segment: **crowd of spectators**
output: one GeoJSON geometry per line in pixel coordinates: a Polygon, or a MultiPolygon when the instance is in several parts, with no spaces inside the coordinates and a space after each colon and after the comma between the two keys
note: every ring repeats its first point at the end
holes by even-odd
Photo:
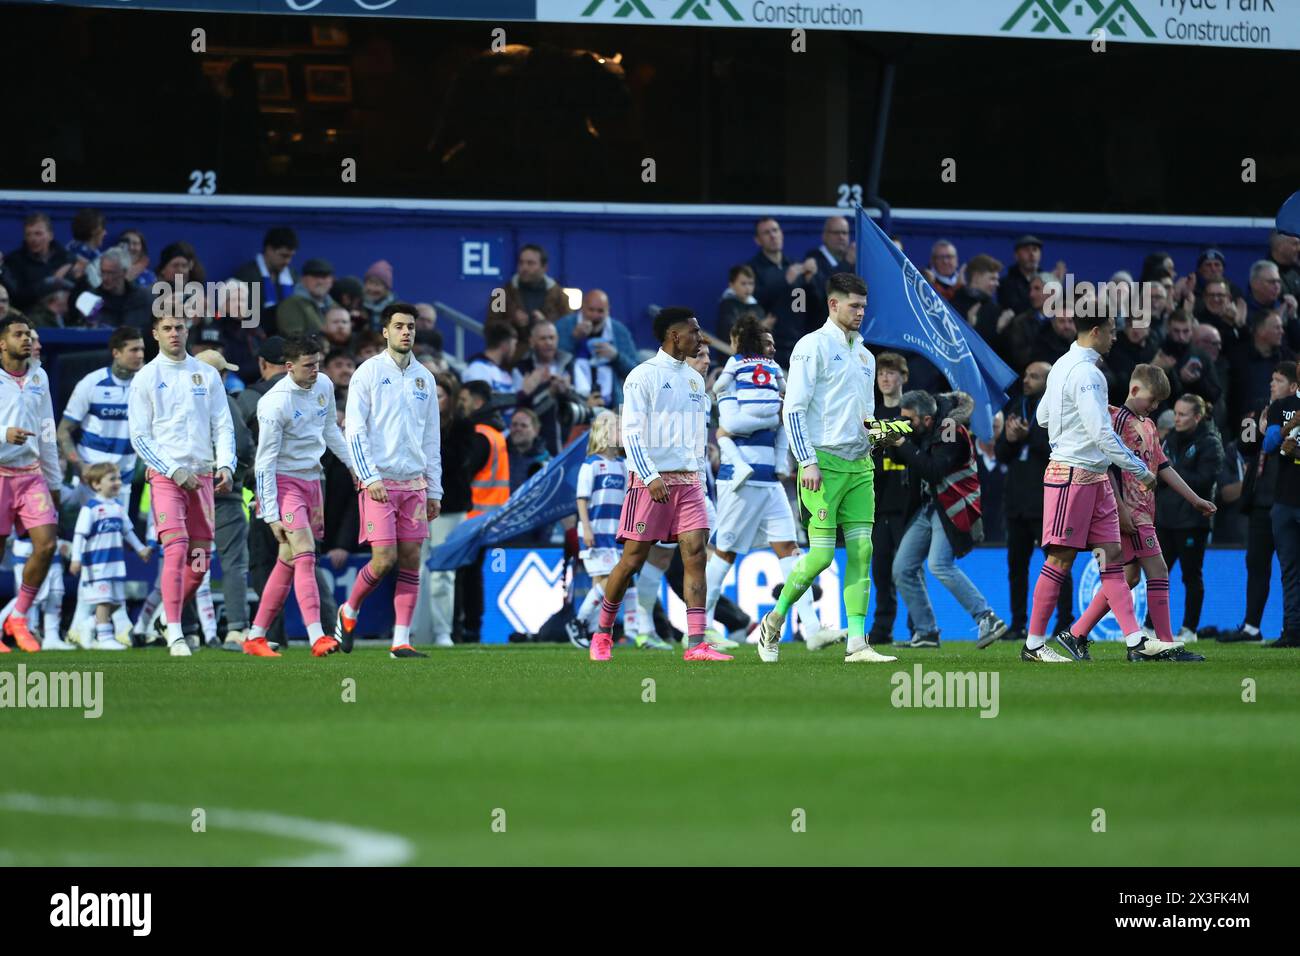
{"type": "MultiPolygon", "coordinates": [[[[0,259],[0,313],[21,312],[35,328],[134,326],[148,330],[158,281],[171,287],[158,298],[187,309],[192,351],[217,351],[230,367],[224,379],[246,425],[255,430],[255,402],[283,373],[283,338],[313,334],[324,343],[323,373],[334,383],[341,418],[351,377],[359,363],[384,348],[377,317],[397,296],[394,267],[383,258],[344,276],[324,257],[301,258],[294,228],[272,227],[249,258],[212,287],[210,274],[191,243],[171,241],[155,257],[142,231],[123,229],[111,241],[104,215],[88,208],[74,216],[70,240],[58,242],[48,215],[33,213],[24,221],[22,243],[0,259]],[[257,323],[243,321],[252,302],[261,310],[257,323]]],[[[1295,357],[1300,348],[1300,241],[1278,233],[1253,263],[1233,263],[1234,270],[1248,277],[1244,289],[1229,281],[1224,253],[1208,247],[1191,263],[1177,264],[1161,250],[1111,277],[1115,283],[1137,281],[1150,295],[1149,314],[1120,310],[1118,342],[1101,363],[1113,404],[1123,404],[1132,368],[1148,362],[1167,371],[1172,393],[1154,414],[1176,447],[1212,436],[1222,450],[1195,463],[1199,474],[1217,460],[1216,474],[1200,476],[1221,507],[1214,522],[1168,509],[1170,528],[1189,521],[1219,542],[1243,544],[1263,496],[1250,494],[1267,406],[1295,384],[1295,357]]],[[[514,273],[484,306],[483,351],[462,359],[446,351],[435,308],[420,302],[414,356],[434,374],[442,413],[446,499],[433,543],[445,538],[464,515],[481,511],[474,480],[496,465],[494,431],[507,450],[500,466],[512,493],[603,410],[620,406],[626,374],[647,356],[603,289],[587,288],[576,302],[550,271],[546,249],[531,243],[519,248],[514,273]]],[[[1020,377],[990,439],[977,444],[986,540],[1024,554],[1034,521],[1033,471],[1046,461],[1045,439],[1033,416],[1048,369],[1074,342],[1073,302],[1064,261],[1046,271],[1043,241],[1029,234],[1012,244],[1008,266],[995,257],[1005,250],[977,251],[966,259],[951,240],[935,242],[924,264],[925,277],[958,314],[1020,377]]],[[[731,325],[750,312],[770,331],[782,366],[798,338],[825,322],[827,278],[836,271],[853,271],[857,254],[847,219],[833,216],[824,222],[820,243],[796,259],[787,255],[781,223],[768,216],[755,223],[752,256],[738,255],[715,306],[699,311],[716,366],[726,358],[731,325]]],[[[355,498],[341,463],[326,460],[327,510],[333,515],[322,551],[336,570],[357,550],[355,498]]],[[[924,357],[905,353],[888,368],[894,403],[903,389],[942,393],[952,387],[924,357]]],[[[439,579],[432,585],[468,604],[471,613],[434,624],[463,640],[477,639],[482,583],[439,579]]]]}

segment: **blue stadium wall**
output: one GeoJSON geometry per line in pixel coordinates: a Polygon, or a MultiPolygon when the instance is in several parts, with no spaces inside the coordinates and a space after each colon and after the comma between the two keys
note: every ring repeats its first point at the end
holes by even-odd
{"type": "MultiPolygon", "coordinates": [[[[261,235],[271,226],[292,224],[300,237],[299,265],[309,257],[329,258],[339,274],[360,274],[377,258],[392,262],[397,293],[410,301],[440,300],[477,319],[484,318],[491,290],[511,277],[515,250],[525,242],[541,243],[550,253],[550,274],[568,286],[606,289],[615,317],[629,323],[640,346],[653,346],[646,309],[649,305],[685,304],[697,309],[705,326],[710,329],[729,266],[754,256],[753,225],[757,210],[724,207],[687,212],[692,207],[609,207],[609,211],[554,211],[574,206],[539,207],[543,204],[396,202],[372,205],[293,199],[244,202],[238,197],[124,201],[111,195],[32,194],[0,196],[0,247],[9,252],[21,244],[23,214],[41,208],[53,217],[58,242],[70,239],[70,219],[77,209],[90,204],[106,212],[110,240],[126,227],[143,230],[154,258],[166,243],[183,238],[196,246],[210,280],[224,278],[259,251],[261,235]],[[500,277],[464,274],[466,243],[478,269],[485,242],[489,266],[500,268],[500,277]]],[[[1031,231],[1044,241],[1044,265],[1049,269],[1062,258],[1079,280],[1102,280],[1123,267],[1137,275],[1145,254],[1156,249],[1169,250],[1182,274],[1192,270],[1198,250],[1211,243],[1225,251],[1229,276],[1244,288],[1250,263],[1265,255],[1268,227],[1261,221],[1038,214],[984,214],[900,210],[891,224],[914,263],[925,264],[932,241],[943,236],[956,242],[963,261],[981,251],[1010,263],[1014,238],[1031,231]]],[[[797,257],[819,244],[823,216],[846,209],[773,209],[785,229],[787,254],[797,257]]],[[[480,344],[471,337],[470,352],[480,344]]]]}

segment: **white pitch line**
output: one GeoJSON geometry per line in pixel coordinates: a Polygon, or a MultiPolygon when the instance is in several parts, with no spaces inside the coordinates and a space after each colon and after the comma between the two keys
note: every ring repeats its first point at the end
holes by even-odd
{"type": "MultiPolygon", "coordinates": [[[[396,866],[408,862],[414,854],[411,844],[403,837],[339,823],[258,811],[246,811],[215,807],[205,808],[207,824],[212,827],[258,833],[323,845],[329,848],[306,856],[266,862],[270,866],[396,866]]],[[[189,828],[193,809],[150,803],[118,803],[108,800],[42,796],[35,794],[11,792],[0,794],[0,810],[51,815],[168,823],[189,828]]]]}

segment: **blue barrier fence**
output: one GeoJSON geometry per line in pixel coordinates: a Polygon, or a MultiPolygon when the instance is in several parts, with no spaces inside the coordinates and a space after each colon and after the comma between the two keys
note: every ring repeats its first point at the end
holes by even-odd
{"type": "MultiPolygon", "coordinates": [[[[546,549],[500,549],[489,553],[484,572],[487,604],[482,633],[484,643],[505,641],[511,632],[536,632],[563,602],[562,550],[546,549]]],[[[1244,618],[1245,598],[1244,550],[1212,548],[1205,557],[1204,574],[1207,588],[1200,625],[1236,628],[1244,618]]],[[[723,591],[754,619],[775,605],[771,589],[783,580],[775,553],[766,550],[741,557],[725,584],[723,591]]],[[[1006,551],[1001,548],[978,548],[957,564],[975,582],[995,609],[1006,618],[1010,606],[1006,551]]],[[[935,578],[926,578],[943,640],[973,640],[977,634],[974,622],[935,578]]],[[[844,626],[840,585],[845,559],[842,549],[819,581],[824,592],[818,610],[827,626],[844,626]]],[[[1079,557],[1074,568],[1074,605],[1076,616],[1089,603],[1100,585],[1094,560],[1079,557]]],[[[1281,633],[1281,584],[1275,560],[1269,602],[1263,621],[1263,631],[1271,637],[1281,633]]],[[[1182,620],[1184,588],[1177,568],[1172,572],[1170,596],[1172,624],[1176,631],[1182,620]]],[[[685,607],[664,583],[660,597],[676,627],[685,629],[685,607]]],[[[1118,639],[1121,635],[1113,617],[1107,615],[1094,634],[1100,639],[1118,639]]],[[[896,639],[908,639],[905,606],[901,604],[894,631],[896,639]]],[[[1137,613],[1141,616],[1146,612],[1145,583],[1139,583],[1136,596],[1137,613]]],[[[1042,564],[1042,554],[1035,554],[1030,567],[1030,589],[1042,564]]],[[[875,612],[876,594],[873,584],[868,621],[875,612]]],[[[787,621],[787,638],[792,625],[787,621]]]]}
{"type": "MultiPolygon", "coordinates": [[[[482,629],[483,643],[505,643],[512,632],[536,633],[547,619],[560,608],[564,597],[563,552],[558,548],[519,549],[501,548],[488,551],[484,565],[486,607],[482,629]]],[[[1243,620],[1245,604],[1244,550],[1223,548],[1207,551],[1203,573],[1207,585],[1200,625],[1234,629],[1243,620]]],[[[766,550],[741,557],[724,585],[724,592],[755,620],[775,604],[771,589],[783,580],[775,553],[766,550]]],[[[958,562],[1000,615],[1008,617],[1010,604],[1005,548],[978,548],[958,562]]],[[[974,622],[935,578],[926,578],[943,640],[973,640],[977,633],[974,622]]],[[[358,635],[388,637],[393,623],[393,575],[389,575],[363,604],[358,622],[358,635]]],[[[823,595],[818,610],[827,626],[844,626],[840,582],[846,556],[839,550],[834,564],[820,578],[823,595]]],[[[1100,586],[1094,560],[1079,557],[1074,568],[1074,611],[1077,616],[1100,586]]],[[[1272,638],[1282,633],[1281,579],[1275,558],[1272,571],[1270,598],[1262,623],[1264,633],[1272,638]]],[[[367,555],[357,554],[337,573],[328,563],[322,564],[334,577],[336,602],[344,602],[367,555]]],[[[1170,600],[1172,623],[1176,631],[1182,620],[1184,590],[1177,566],[1171,574],[1170,600]]],[[[659,597],[675,626],[685,630],[685,607],[664,583],[659,597]]],[[[286,634],[297,639],[307,636],[292,592],[284,609],[286,634]]],[[[157,556],[146,564],[127,553],[128,578],[152,582],[157,572],[157,556]]],[[[1098,639],[1116,639],[1121,636],[1112,616],[1106,616],[1094,634],[1098,639]]],[[[894,630],[895,639],[908,639],[905,606],[901,603],[894,630]]],[[[1136,608],[1140,619],[1146,612],[1145,583],[1136,588],[1136,608]]],[[[6,600],[13,592],[11,573],[0,578],[0,598],[6,600]]],[[[1042,564],[1041,554],[1035,554],[1030,564],[1030,589],[1042,564]]],[[[876,591],[873,583],[868,615],[869,623],[876,607],[876,591]]],[[[67,594],[75,593],[75,578],[65,576],[67,594]]],[[[220,579],[219,561],[214,562],[214,578],[220,579]]],[[[787,621],[786,636],[790,638],[794,621],[787,621]]]]}

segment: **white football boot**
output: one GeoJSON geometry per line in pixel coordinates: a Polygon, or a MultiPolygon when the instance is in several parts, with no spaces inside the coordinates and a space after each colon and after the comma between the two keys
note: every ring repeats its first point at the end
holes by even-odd
{"type": "Polygon", "coordinates": [[[779,648],[784,622],[777,623],[774,610],[764,615],[760,622],[757,632],[759,636],[757,647],[760,660],[766,663],[774,663],[779,661],[779,648]]]}
{"type": "Polygon", "coordinates": [[[846,663],[884,663],[898,661],[897,657],[884,655],[876,651],[870,644],[857,651],[847,655],[844,659],[846,663]]]}

